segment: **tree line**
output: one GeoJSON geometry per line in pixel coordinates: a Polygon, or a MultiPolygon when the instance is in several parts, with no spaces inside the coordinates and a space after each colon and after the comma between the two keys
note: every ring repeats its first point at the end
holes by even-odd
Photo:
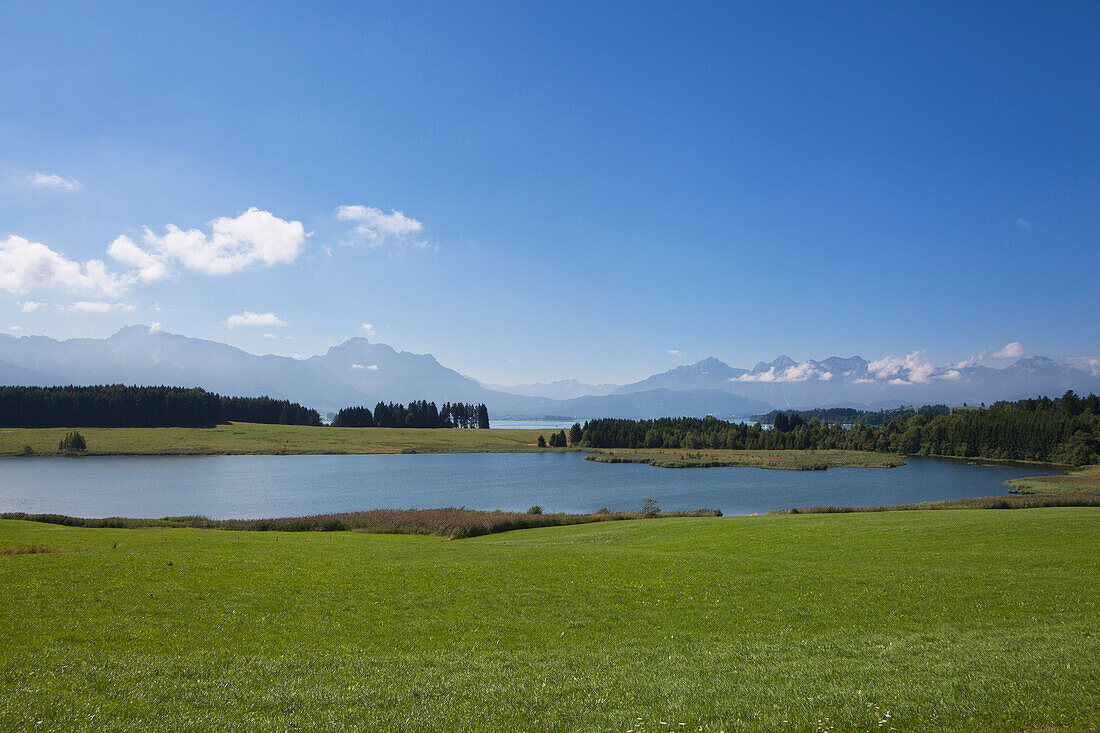
{"type": "Polygon", "coordinates": [[[924,405],[918,408],[909,406],[873,411],[839,407],[798,410],[777,410],[752,416],[752,421],[774,426],[777,421],[796,419],[807,422],[815,418],[822,424],[863,425],[881,426],[894,419],[906,419],[918,413],[930,416],[950,414],[952,410],[946,404],[924,405]]]}
{"type": "Polygon", "coordinates": [[[318,411],[285,400],[277,400],[267,397],[227,397],[198,388],[130,386],[116,384],[91,386],[35,387],[10,386],[0,387],[0,427],[208,427],[231,421],[299,425],[321,425],[318,411]]]}
{"type": "Polygon", "coordinates": [[[411,402],[406,406],[401,404],[378,402],[373,411],[363,406],[345,408],[339,411],[331,423],[333,427],[396,427],[486,429],[490,428],[488,411],[485,404],[445,403],[439,408],[435,402],[421,400],[411,402]]]}
{"type": "Polygon", "coordinates": [[[906,417],[892,417],[879,426],[857,423],[845,428],[839,421],[828,425],[815,416],[807,421],[798,412],[778,412],[771,430],[759,424],[734,423],[713,418],[665,418],[654,420],[601,419],[588,421],[583,428],[582,445],[594,448],[635,448],[804,450],[841,449],[937,456],[970,457],[1051,462],[1079,465],[1100,463],[1097,439],[1100,434],[1100,398],[1093,394],[1083,398],[1070,391],[1058,399],[1041,397],[1015,402],[998,402],[987,408],[962,410],[914,410],[906,417]]]}

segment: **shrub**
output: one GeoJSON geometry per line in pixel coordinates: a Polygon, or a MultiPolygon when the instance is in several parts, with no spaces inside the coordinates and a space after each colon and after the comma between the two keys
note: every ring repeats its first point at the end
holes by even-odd
{"type": "Polygon", "coordinates": [[[66,452],[78,452],[86,450],[86,441],[80,433],[75,431],[71,431],[59,442],[59,451],[66,452]]]}
{"type": "Polygon", "coordinates": [[[527,510],[527,515],[542,515],[543,511],[540,505],[534,505],[527,510]]]}
{"type": "Polygon", "coordinates": [[[543,435],[539,435],[537,441],[537,446],[540,448],[545,448],[547,445],[545,437],[543,435]]]}
{"type": "Polygon", "coordinates": [[[610,510],[606,507],[600,507],[595,513],[598,515],[603,515],[610,514],[610,510]]]}
{"type": "Polygon", "coordinates": [[[646,518],[655,518],[660,515],[661,511],[656,500],[652,498],[646,498],[642,503],[642,515],[646,518]]]}
{"type": "Polygon", "coordinates": [[[34,454],[33,448],[29,445],[25,445],[22,450],[22,455],[29,456],[34,454]]]}

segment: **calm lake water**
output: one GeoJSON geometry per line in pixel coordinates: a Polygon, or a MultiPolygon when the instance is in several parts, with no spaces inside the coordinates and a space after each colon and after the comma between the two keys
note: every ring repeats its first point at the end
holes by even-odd
{"type": "Polygon", "coordinates": [[[601,464],[584,460],[581,453],[557,454],[475,454],[28,458],[0,458],[0,510],[96,517],[111,516],[148,517],[200,514],[216,518],[260,518],[388,508],[435,508],[451,506],[522,511],[537,503],[547,511],[590,512],[605,506],[613,510],[639,510],[643,498],[654,497],[664,511],[715,508],[727,514],[745,514],[816,505],[866,506],[952,499],[1005,494],[1007,478],[1060,472],[1036,467],[990,467],[933,459],[911,459],[901,468],[836,468],[825,471],[786,471],[745,468],[662,469],[639,464],[601,464]]]}

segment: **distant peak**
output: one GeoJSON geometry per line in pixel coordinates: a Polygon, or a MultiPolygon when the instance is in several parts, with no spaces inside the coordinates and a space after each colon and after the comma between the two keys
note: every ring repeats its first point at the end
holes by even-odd
{"type": "Polygon", "coordinates": [[[157,326],[153,326],[141,324],[133,324],[133,325],[122,327],[109,338],[138,338],[161,334],[170,336],[174,335],[162,330],[157,326]]]}

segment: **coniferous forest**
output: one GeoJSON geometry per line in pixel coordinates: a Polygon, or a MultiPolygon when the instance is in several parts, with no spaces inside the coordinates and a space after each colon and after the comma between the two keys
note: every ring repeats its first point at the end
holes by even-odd
{"type": "Polygon", "coordinates": [[[341,409],[332,422],[332,427],[392,427],[489,429],[489,418],[486,404],[475,405],[467,403],[445,403],[439,408],[434,401],[418,400],[406,405],[378,402],[373,411],[363,406],[341,409]]]}
{"type": "Polygon", "coordinates": [[[1100,463],[1097,440],[1100,435],[1100,401],[1094,393],[1083,399],[1071,391],[1055,400],[1045,397],[941,414],[940,410],[915,410],[908,417],[888,419],[881,427],[858,423],[846,428],[839,423],[825,424],[815,417],[807,421],[798,413],[777,412],[773,428],[723,421],[713,417],[646,420],[599,419],[590,421],[584,425],[582,445],[594,448],[761,449],[841,449],[923,455],[1038,461],[1082,465],[1100,463]]]}
{"type": "MultiPolygon", "coordinates": [[[[321,426],[319,412],[296,403],[264,397],[226,397],[197,388],[98,385],[57,387],[0,386],[0,427],[10,428],[83,427],[208,427],[228,422],[321,426]]],[[[373,411],[365,407],[344,408],[338,414],[331,425],[342,427],[489,428],[488,410],[485,404],[445,403],[440,408],[433,402],[419,400],[405,405],[379,402],[373,411]]]]}
{"type": "Polygon", "coordinates": [[[267,397],[226,397],[197,388],[98,385],[94,386],[40,387],[0,386],[0,427],[207,427],[231,421],[296,425],[321,425],[318,411],[285,400],[277,400],[267,397]]]}

